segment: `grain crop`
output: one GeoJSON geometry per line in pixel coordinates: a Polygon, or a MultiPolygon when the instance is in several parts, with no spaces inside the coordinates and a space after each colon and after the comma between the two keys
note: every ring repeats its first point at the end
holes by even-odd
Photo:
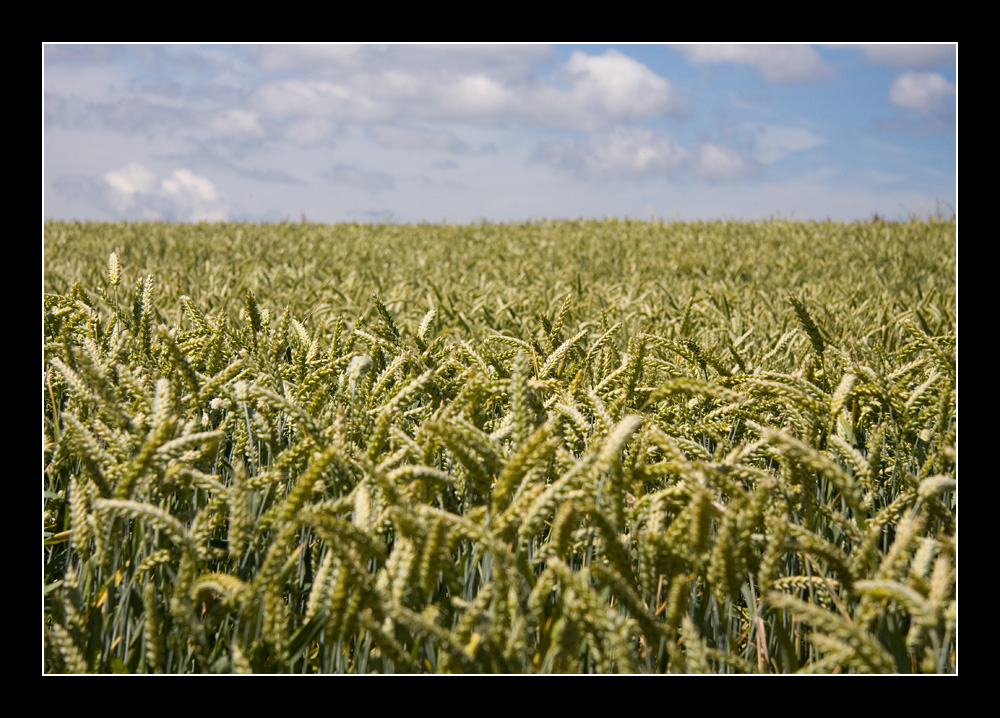
{"type": "Polygon", "coordinates": [[[43,670],[48,673],[955,673],[957,669],[957,228],[954,218],[892,223],[567,221],[469,225],[119,224],[46,222],[44,232],[43,363],[43,670]]]}

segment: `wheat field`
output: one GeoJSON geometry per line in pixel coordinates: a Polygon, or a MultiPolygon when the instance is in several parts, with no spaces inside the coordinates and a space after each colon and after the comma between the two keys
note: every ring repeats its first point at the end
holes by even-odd
{"type": "Polygon", "coordinates": [[[45,224],[43,320],[43,671],[47,673],[729,673],[957,673],[957,248],[955,219],[896,223],[571,221],[460,225],[45,224]]]}

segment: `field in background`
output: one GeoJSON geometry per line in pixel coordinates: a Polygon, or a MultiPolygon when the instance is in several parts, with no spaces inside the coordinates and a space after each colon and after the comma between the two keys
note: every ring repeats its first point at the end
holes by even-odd
{"type": "Polygon", "coordinates": [[[540,222],[516,225],[45,224],[43,421],[44,655],[45,672],[712,672],[952,672],[956,671],[956,222],[838,224],[779,221],[759,223],[540,222]]]}

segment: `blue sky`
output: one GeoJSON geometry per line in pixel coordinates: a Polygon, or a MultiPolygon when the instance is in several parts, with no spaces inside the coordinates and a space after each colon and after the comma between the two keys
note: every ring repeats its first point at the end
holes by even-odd
{"type": "Polygon", "coordinates": [[[656,217],[667,220],[784,218],[852,220],[881,215],[891,219],[957,211],[957,45],[109,45],[43,45],[43,217],[61,220],[275,221],[516,222],[549,218],[656,217]]]}

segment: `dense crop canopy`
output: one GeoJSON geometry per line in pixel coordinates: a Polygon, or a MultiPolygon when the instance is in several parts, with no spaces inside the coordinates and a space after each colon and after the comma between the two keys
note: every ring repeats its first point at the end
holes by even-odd
{"type": "Polygon", "coordinates": [[[472,226],[45,224],[44,371],[45,669],[52,672],[739,672],[954,672],[956,668],[956,253],[954,220],[894,224],[558,222],[472,226]]]}

